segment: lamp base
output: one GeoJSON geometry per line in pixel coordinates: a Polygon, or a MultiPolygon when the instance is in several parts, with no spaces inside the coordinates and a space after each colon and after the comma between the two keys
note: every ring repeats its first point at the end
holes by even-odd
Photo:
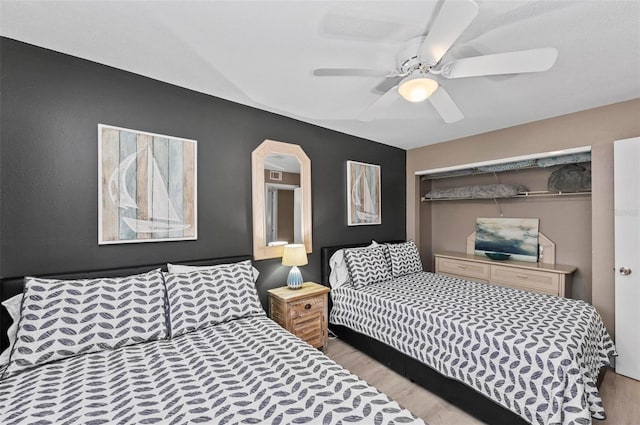
{"type": "Polygon", "coordinates": [[[293,266],[290,271],[287,278],[287,286],[291,289],[300,289],[302,285],[303,281],[301,273],[297,266],[293,266]]]}

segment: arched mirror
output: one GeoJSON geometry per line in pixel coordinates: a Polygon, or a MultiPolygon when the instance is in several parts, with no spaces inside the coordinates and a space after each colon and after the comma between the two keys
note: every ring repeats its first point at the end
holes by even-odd
{"type": "Polygon", "coordinates": [[[283,245],[295,243],[304,243],[307,253],[312,252],[311,176],[311,167],[309,159],[300,146],[266,139],[252,154],[253,251],[255,260],[282,257],[283,245]]]}

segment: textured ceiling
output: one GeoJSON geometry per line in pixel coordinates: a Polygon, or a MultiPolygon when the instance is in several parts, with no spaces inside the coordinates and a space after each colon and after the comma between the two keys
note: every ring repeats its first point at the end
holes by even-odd
{"type": "Polygon", "coordinates": [[[549,72],[440,81],[466,118],[450,125],[443,122],[429,102],[414,104],[398,99],[371,122],[358,121],[357,116],[394,83],[379,77],[314,77],[314,68],[358,68],[395,69],[396,53],[408,39],[427,33],[443,1],[254,1],[0,1],[0,32],[3,36],[73,55],[187,88],[390,145],[408,149],[640,97],[640,0],[626,1],[488,1],[478,0],[479,14],[442,60],[542,47],[556,47],[560,55],[549,72]]]}

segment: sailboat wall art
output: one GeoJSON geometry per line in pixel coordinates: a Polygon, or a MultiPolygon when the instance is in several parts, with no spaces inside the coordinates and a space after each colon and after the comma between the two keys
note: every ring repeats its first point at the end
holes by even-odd
{"type": "Polygon", "coordinates": [[[99,245],[110,244],[190,240],[197,240],[197,141],[100,124],[98,128],[98,182],[98,241],[99,245]]]}
{"type": "Polygon", "coordinates": [[[354,161],[347,161],[347,220],[349,226],[366,225],[376,225],[381,224],[381,195],[380,188],[381,184],[380,169],[379,165],[368,164],[354,161]]]}

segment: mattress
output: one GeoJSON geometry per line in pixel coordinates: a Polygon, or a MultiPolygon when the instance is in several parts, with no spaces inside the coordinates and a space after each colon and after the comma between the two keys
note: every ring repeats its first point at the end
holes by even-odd
{"type": "Polygon", "coordinates": [[[348,372],[317,350],[290,334],[266,317],[259,316],[233,320],[167,340],[155,341],[60,360],[25,371],[0,382],[0,424],[137,424],[144,423],[178,424],[197,423],[220,424],[288,424],[299,423],[322,424],[355,423],[369,424],[424,423],[385,395],[348,372]]]}
{"type": "Polygon", "coordinates": [[[384,282],[367,285],[358,290],[349,283],[332,291],[333,308],[330,315],[330,323],[345,326],[382,342],[422,362],[446,376],[463,382],[533,424],[590,424],[592,418],[604,419],[605,413],[596,384],[600,368],[609,364],[609,357],[615,355],[615,348],[596,310],[586,302],[479,283],[421,271],[384,282]]]}

